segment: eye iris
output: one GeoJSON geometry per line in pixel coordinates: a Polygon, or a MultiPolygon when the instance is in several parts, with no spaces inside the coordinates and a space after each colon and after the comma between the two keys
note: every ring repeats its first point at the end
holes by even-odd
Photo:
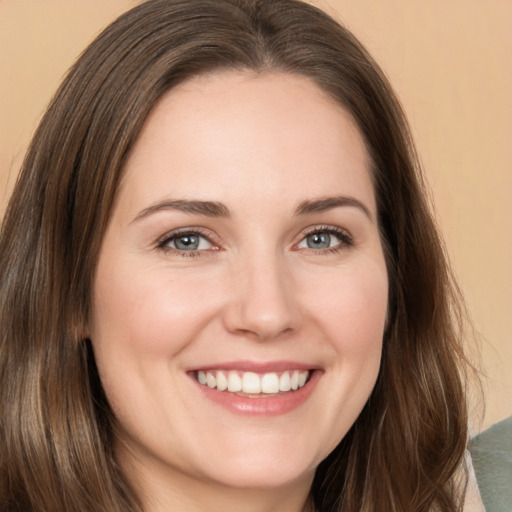
{"type": "Polygon", "coordinates": [[[307,244],[308,248],[322,249],[330,247],[331,237],[329,233],[314,233],[307,236],[307,244]]]}
{"type": "Polygon", "coordinates": [[[198,248],[199,244],[199,237],[191,234],[186,234],[188,235],[183,235],[178,238],[176,238],[174,242],[177,249],[182,250],[194,250],[198,248]]]}

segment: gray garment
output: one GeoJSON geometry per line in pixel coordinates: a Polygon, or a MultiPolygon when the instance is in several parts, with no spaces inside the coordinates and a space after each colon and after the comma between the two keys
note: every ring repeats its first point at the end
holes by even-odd
{"type": "Polygon", "coordinates": [[[512,415],[504,420],[495,424],[471,440],[469,448],[471,453],[475,473],[481,497],[487,512],[512,512],[512,415]]]}

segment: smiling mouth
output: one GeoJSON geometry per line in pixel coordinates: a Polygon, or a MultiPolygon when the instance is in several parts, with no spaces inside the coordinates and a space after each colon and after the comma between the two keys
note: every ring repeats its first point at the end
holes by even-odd
{"type": "Polygon", "coordinates": [[[209,388],[236,394],[240,396],[253,397],[263,397],[297,391],[306,385],[311,375],[311,371],[307,370],[291,370],[279,372],[258,373],[249,371],[223,370],[218,370],[198,371],[194,372],[194,377],[201,385],[209,388]]]}

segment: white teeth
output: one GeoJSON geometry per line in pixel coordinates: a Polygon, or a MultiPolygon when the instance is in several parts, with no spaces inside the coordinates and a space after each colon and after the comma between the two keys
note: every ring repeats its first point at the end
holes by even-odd
{"type": "Polygon", "coordinates": [[[239,392],[250,394],[275,394],[281,392],[286,392],[302,388],[306,383],[310,373],[309,371],[302,371],[296,370],[283,372],[279,375],[274,372],[267,373],[260,375],[254,372],[246,372],[213,370],[208,372],[200,371],[197,372],[197,379],[199,383],[210,388],[215,388],[220,391],[239,392]]]}
{"type": "Polygon", "coordinates": [[[225,375],[224,373],[219,371],[216,376],[217,385],[217,389],[220,391],[225,391],[228,387],[228,380],[225,375]]]}
{"type": "Polygon", "coordinates": [[[228,391],[233,392],[238,392],[242,390],[242,379],[236,372],[232,371],[228,373],[228,391]]]}
{"type": "Polygon", "coordinates": [[[292,374],[291,379],[291,386],[292,390],[297,390],[299,386],[299,373],[296,369],[292,374]]]}
{"type": "Polygon", "coordinates": [[[242,379],[242,392],[247,393],[256,394],[261,393],[261,381],[259,377],[256,373],[250,372],[244,372],[242,379]]]}
{"type": "Polygon", "coordinates": [[[291,387],[291,380],[290,375],[288,372],[284,372],[281,376],[279,381],[279,385],[280,391],[290,391],[291,387]]]}
{"type": "Polygon", "coordinates": [[[209,371],[206,375],[206,382],[207,386],[211,388],[215,388],[217,385],[217,384],[215,376],[211,373],[209,371]]]}
{"type": "Polygon", "coordinates": [[[261,380],[261,389],[263,393],[275,393],[279,392],[279,378],[276,373],[268,373],[264,374],[261,380]]]}

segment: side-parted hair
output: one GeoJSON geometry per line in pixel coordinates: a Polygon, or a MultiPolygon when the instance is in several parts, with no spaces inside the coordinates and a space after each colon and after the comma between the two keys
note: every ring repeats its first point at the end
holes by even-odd
{"type": "Polygon", "coordinates": [[[383,73],[353,35],[319,9],[295,0],[149,0],[120,17],[89,46],[68,74],[38,127],[5,215],[0,236],[0,508],[4,512],[141,512],[141,505],[117,465],[112,448],[113,418],[102,390],[87,333],[95,265],[125,161],[149,112],[165,92],[193,76],[225,70],[244,70],[259,74],[281,72],[308,77],[352,115],[368,148],[377,202],[379,226],[389,275],[389,307],[380,372],[377,383],[360,416],[336,449],[318,466],[311,493],[317,512],[453,512],[461,510],[464,485],[464,454],[467,438],[467,410],[465,394],[465,360],[460,336],[465,311],[450,272],[425,191],[422,175],[403,112],[383,73]]]}

